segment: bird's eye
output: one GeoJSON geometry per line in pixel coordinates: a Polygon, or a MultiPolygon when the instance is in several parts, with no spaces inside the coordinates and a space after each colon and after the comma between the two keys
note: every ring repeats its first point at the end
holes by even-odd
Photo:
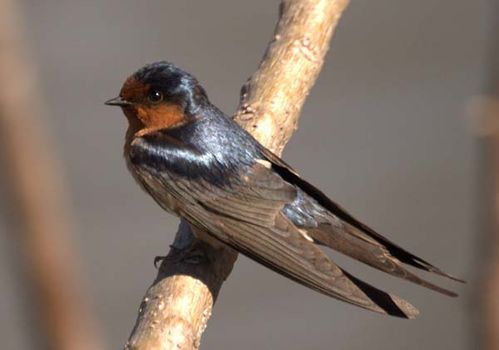
{"type": "Polygon", "coordinates": [[[157,103],[162,101],[163,99],[163,95],[160,91],[154,90],[148,94],[148,100],[152,103],[157,103]]]}

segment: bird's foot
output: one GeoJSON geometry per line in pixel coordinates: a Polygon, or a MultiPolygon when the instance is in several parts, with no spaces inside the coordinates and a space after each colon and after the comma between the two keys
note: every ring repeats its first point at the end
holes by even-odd
{"type": "Polygon", "coordinates": [[[180,261],[189,264],[201,264],[205,262],[207,258],[204,252],[199,246],[194,245],[181,252],[181,254],[180,261]]]}
{"type": "Polygon", "coordinates": [[[167,260],[176,263],[199,264],[205,262],[207,258],[203,250],[195,245],[191,245],[191,246],[185,249],[179,250],[172,246],[172,251],[168,255],[164,256],[155,256],[153,263],[156,269],[160,267],[163,261],[167,260]]]}

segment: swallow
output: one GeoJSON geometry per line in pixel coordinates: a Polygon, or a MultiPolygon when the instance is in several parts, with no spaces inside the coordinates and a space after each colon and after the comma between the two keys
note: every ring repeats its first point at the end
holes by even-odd
{"type": "Polygon", "coordinates": [[[323,250],[325,246],[389,274],[404,279],[448,296],[457,296],[452,292],[425,280],[409,270],[407,266],[463,282],[389,240],[358,220],[317,188],[308,182],[279,157],[263,146],[246,131],[210,102],[204,89],[195,77],[170,63],[162,61],[145,66],[126,79],[118,97],[108,100],[105,104],[121,107],[128,121],[124,150],[127,167],[140,186],[165,210],[186,220],[195,228],[194,232],[204,232],[200,239],[213,239],[229,246],[257,262],[307,287],[334,298],[376,312],[406,318],[413,318],[420,312],[407,301],[378,289],[355,277],[334,263],[323,250]]]}

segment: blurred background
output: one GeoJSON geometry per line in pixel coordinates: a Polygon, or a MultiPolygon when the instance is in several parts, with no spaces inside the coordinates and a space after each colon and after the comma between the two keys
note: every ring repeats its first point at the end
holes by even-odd
{"type": "MultiPolygon", "coordinates": [[[[494,0],[469,1],[463,0],[353,0],[341,20],[322,72],[304,107],[299,127],[284,153],[284,159],[293,165],[301,174],[375,229],[438,266],[469,281],[466,285],[442,283],[460,294],[458,299],[447,298],[373,270],[334,254],[335,259],[358,276],[411,301],[422,311],[420,317],[410,322],[373,314],[312,292],[269,271],[242,256],[224,285],[202,341],[202,349],[374,349],[482,349],[478,309],[486,234],[487,144],[473,132],[467,110],[473,96],[490,93],[493,45],[499,36],[494,36],[493,23],[499,13],[494,0]]],[[[166,59],[193,73],[204,85],[212,101],[229,115],[236,110],[241,84],[255,71],[274,29],[279,1],[134,1],[130,0],[86,1],[24,0],[16,3],[31,61],[35,64],[44,106],[43,123],[63,170],[69,203],[64,209],[74,213],[70,239],[76,250],[70,258],[77,263],[79,291],[87,298],[94,325],[108,349],[121,349],[133,326],[141,299],[156,274],[152,259],[167,252],[179,221],[163,211],[136,185],[126,169],[121,150],[127,123],[119,110],[104,106],[103,101],[117,95],[125,77],[146,63],[166,59]]],[[[9,197],[8,166],[3,163],[0,215],[0,337],[3,349],[37,349],[45,347],[26,276],[26,256],[9,197]]],[[[26,98],[25,108],[37,118],[39,110],[26,98]]],[[[41,162],[34,161],[30,176],[36,180],[41,162]]],[[[4,90],[15,83],[16,75],[11,76],[12,81],[1,81],[4,90]]]]}

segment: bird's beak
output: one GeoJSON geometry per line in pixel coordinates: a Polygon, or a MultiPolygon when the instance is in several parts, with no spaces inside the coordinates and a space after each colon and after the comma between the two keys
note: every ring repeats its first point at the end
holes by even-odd
{"type": "Polygon", "coordinates": [[[120,107],[131,105],[131,103],[130,102],[125,100],[119,96],[114,98],[113,98],[106,101],[105,104],[105,105],[114,106],[122,106],[120,107]]]}

